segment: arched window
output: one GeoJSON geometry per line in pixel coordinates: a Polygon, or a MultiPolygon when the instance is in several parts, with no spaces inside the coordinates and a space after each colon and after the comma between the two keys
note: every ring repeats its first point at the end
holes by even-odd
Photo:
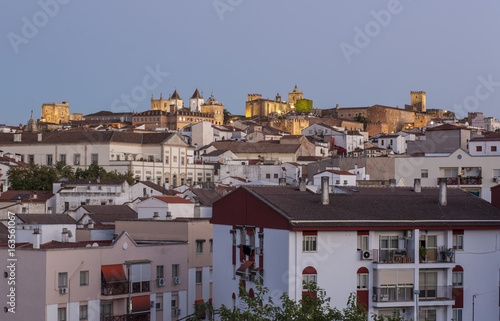
{"type": "Polygon", "coordinates": [[[311,283],[317,283],[317,272],[315,268],[310,266],[308,266],[303,270],[302,274],[303,286],[303,290],[306,291],[307,291],[307,286],[311,283]]]}
{"type": "Polygon", "coordinates": [[[453,287],[463,287],[463,267],[459,266],[461,265],[457,265],[453,268],[452,273],[452,283],[453,287]]]}
{"type": "Polygon", "coordinates": [[[254,298],[255,297],[254,290],[252,289],[250,289],[248,294],[250,298],[254,298]]]}
{"type": "Polygon", "coordinates": [[[362,267],[358,269],[357,274],[357,289],[360,290],[367,290],[368,288],[368,281],[369,271],[366,267],[362,267]]]}

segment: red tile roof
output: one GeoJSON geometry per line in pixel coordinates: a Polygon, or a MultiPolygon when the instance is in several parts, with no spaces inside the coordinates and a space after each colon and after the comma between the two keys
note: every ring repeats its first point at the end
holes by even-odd
{"type": "Polygon", "coordinates": [[[35,202],[45,202],[52,198],[55,195],[49,191],[37,191],[15,190],[9,190],[0,194],[0,202],[14,202],[19,199],[24,202],[26,201],[35,202]]]}

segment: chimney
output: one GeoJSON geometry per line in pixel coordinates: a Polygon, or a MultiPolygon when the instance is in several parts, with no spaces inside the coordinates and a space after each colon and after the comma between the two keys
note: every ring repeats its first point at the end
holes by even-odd
{"type": "Polygon", "coordinates": [[[39,198],[38,197],[36,191],[34,191],[33,194],[32,198],[35,199],[39,198]]]}
{"type": "Polygon", "coordinates": [[[299,191],[304,192],[306,191],[306,180],[303,178],[299,178],[299,191]]]}
{"type": "Polygon", "coordinates": [[[68,242],[69,241],[68,230],[67,228],[63,228],[62,235],[62,240],[60,241],[64,242],[68,242]]]}
{"type": "Polygon", "coordinates": [[[153,216],[153,220],[160,220],[160,217],[158,212],[154,212],[153,216]]]}
{"type": "Polygon", "coordinates": [[[394,179],[389,179],[389,187],[394,188],[396,187],[396,180],[394,179]]]}
{"type": "Polygon", "coordinates": [[[421,179],[417,178],[415,179],[414,180],[414,192],[419,193],[421,192],[421,179]]]}
{"type": "Polygon", "coordinates": [[[282,186],[286,186],[286,178],[279,178],[279,185],[282,186]]]}
{"type": "Polygon", "coordinates": [[[336,109],[339,110],[339,104],[336,104],[336,109]]]}
{"type": "Polygon", "coordinates": [[[172,214],[169,210],[166,214],[166,219],[168,220],[172,220],[172,214]]]}
{"type": "Polygon", "coordinates": [[[39,228],[35,228],[33,234],[33,249],[40,249],[41,237],[39,228]]]}
{"type": "Polygon", "coordinates": [[[445,178],[439,178],[439,204],[443,206],[447,205],[447,179],[445,178]]]}
{"type": "Polygon", "coordinates": [[[94,227],[94,221],[93,220],[89,220],[88,223],[88,227],[89,229],[93,229],[94,227]]]}
{"type": "Polygon", "coordinates": [[[323,205],[328,205],[329,203],[329,177],[325,176],[321,177],[321,200],[323,205]]]}
{"type": "Polygon", "coordinates": [[[13,137],[14,142],[21,142],[22,140],[22,134],[20,133],[15,133],[13,137]]]}
{"type": "Polygon", "coordinates": [[[38,137],[36,138],[38,138],[38,142],[41,142],[43,137],[42,133],[38,133],[38,137]]]}

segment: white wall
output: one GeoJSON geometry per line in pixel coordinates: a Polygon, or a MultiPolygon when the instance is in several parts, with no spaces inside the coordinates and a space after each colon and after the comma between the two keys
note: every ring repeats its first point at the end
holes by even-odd
{"type": "Polygon", "coordinates": [[[38,225],[40,224],[32,225],[22,225],[18,224],[16,231],[16,242],[27,242],[32,243],[34,239],[33,232],[33,228],[38,227],[40,228],[40,232],[41,244],[49,242],[53,240],[58,241],[62,241],[62,232],[63,228],[67,228],[72,233],[72,237],[69,238],[69,242],[75,242],[76,232],[76,224],[48,224],[38,225]],[[22,229],[23,226],[26,229],[22,229]]]}

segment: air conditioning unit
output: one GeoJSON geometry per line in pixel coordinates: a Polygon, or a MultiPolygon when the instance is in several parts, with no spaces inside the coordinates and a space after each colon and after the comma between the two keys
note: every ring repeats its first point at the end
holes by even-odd
{"type": "Polygon", "coordinates": [[[158,278],[157,281],[157,286],[165,286],[166,284],[165,279],[163,278],[158,278]]]}
{"type": "Polygon", "coordinates": [[[371,250],[365,250],[367,251],[362,251],[361,254],[361,259],[364,260],[373,260],[373,251],[371,250]]]}
{"type": "Polygon", "coordinates": [[[173,311],[173,315],[175,316],[179,316],[181,312],[180,308],[174,308],[173,311]]]}
{"type": "Polygon", "coordinates": [[[180,284],[181,282],[181,278],[179,277],[175,277],[173,278],[174,284],[180,284]]]}
{"type": "Polygon", "coordinates": [[[62,294],[67,294],[68,292],[68,288],[66,287],[61,287],[63,288],[59,288],[59,293],[62,294]]]}

